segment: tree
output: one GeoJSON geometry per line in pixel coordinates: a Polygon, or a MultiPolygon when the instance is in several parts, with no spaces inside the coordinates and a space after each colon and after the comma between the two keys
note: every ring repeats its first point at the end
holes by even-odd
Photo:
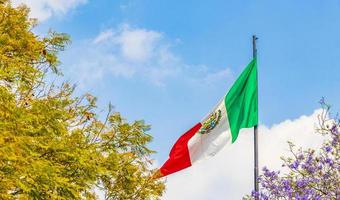
{"type": "Polygon", "coordinates": [[[152,178],[153,171],[150,167],[152,163],[150,154],[155,153],[146,146],[153,139],[147,132],[150,128],[142,120],[129,123],[117,112],[113,112],[110,105],[106,120],[100,120],[100,116],[96,112],[96,98],[89,94],[76,97],[73,93],[75,88],[67,83],[50,83],[51,77],[57,80],[62,76],[58,68],[59,61],[57,57],[58,52],[63,50],[69,41],[69,37],[65,34],[57,33],[52,31],[45,37],[36,36],[32,31],[37,21],[28,17],[29,9],[23,5],[16,8],[12,7],[8,0],[0,0],[0,199],[96,199],[95,188],[105,191],[106,199],[157,199],[162,194],[164,187],[163,183],[152,178]]]}
{"type": "Polygon", "coordinates": [[[284,162],[283,167],[289,172],[283,175],[280,175],[280,171],[273,171],[263,167],[263,175],[260,176],[259,181],[262,187],[259,193],[253,191],[251,195],[244,198],[245,199],[253,199],[257,198],[262,200],[273,199],[283,200],[287,199],[306,200],[310,199],[319,200],[333,200],[340,199],[340,121],[337,116],[331,118],[329,114],[330,106],[322,99],[320,102],[323,108],[323,112],[318,117],[319,123],[316,132],[323,135],[325,139],[321,149],[315,150],[312,149],[304,150],[300,148],[296,148],[293,143],[289,142],[290,151],[292,155],[291,157],[284,157],[282,158],[284,162]]]}

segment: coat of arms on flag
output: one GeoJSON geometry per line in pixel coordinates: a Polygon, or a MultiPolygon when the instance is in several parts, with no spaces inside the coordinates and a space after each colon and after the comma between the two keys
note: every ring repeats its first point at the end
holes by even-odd
{"type": "Polygon", "coordinates": [[[203,123],[201,128],[198,133],[202,134],[206,134],[210,132],[219,122],[221,118],[221,112],[220,108],[217,112],[211,113],[208,119],[204,122],[203,123]]]}

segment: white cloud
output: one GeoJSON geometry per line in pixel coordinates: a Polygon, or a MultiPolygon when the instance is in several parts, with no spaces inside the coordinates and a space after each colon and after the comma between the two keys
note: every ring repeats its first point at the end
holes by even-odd
{"type": "MultiPolygon", "coordinates": [[[[253,129],[246,129],[241,132],[239,137],[235,144],[228,148],[223,149],[220,153],[213,157],[187,169],[169,176],[167,179],[167,190],[163,198],[165,200],[184,200],[191,199],[200,200],[241,199],[245,194],[249,194],[253,187],[253,129]]],[[[311,116],[303,116],[294,120],[287,120],[271,127],[259,126],[259,159],[260,170],[263,166],[267,166],[272,169],[277,170],[281,167],[282,163],[280,156],[285,155],[289,155],[287,140],[292,141],[298,146],[305,148],[318,148],[322,143],[323,137],[314,132],[315,124],[317,119],[317,115],[321,110],[316,110],[311,116]]]]}
{"type": "Polygon", "coordinates": [[[108,30],[106,30],[100,33],[99,34],[93,41],[94,44],[98,44],[102,42],[105,42],[106,41],[114,35],[113,31],[110,29],[108,30]]]}
{"type": "Polygon", "coordinates": [[[155,52],[154,50],[157,48],[157,44],[161,38],[162,36],[159,32],[144,30],[146,29],[138,29],[134,30],[124,29],[120,35],[116,39],[117,43],[121,45],[121,48],[122,54],[125,58],[130,60],[133,61],[139,61],[144,62],[151,58],[155,52]]]}
{"type": "Polygon", "coordinates": [[[132,27],[128,24],[122,24],[114,28],[110,28],[102,31],[94,38],[84,41],[80,44],[75,45],[68,54],[70,54],[68,61],[72,61],[72,63],[64,63],[68,66],[71,66],[71,71],[76,74],[81,84],[98,83],[98,80],[110,75],[117,77],[127,78],[138,77],[157,86],[165,86],[167,81],[172,78],[183,81],[196,86],[201,85],[211,85],[222,79],[227,80],[232,78],[230,69],[226,68],[216,72],[211,72],[209,68],[198,65],[194,65],[186,64],[177,54],[173,52],[172,47],[178,44],[178,38],[173,41],[166,38],[164,34],[158,31],[132,27]],[[77,61],[72,60],[76,57],[77,61]]]}
{"type": "Polygon", "coordinates": [[[219,71],[211,73],[208,73],[204,79],[204,81],[208,84],[213,84],[214,82],[222,79],[223,80],[231,80],[233,77],[233,75],[230,69],[231,68],[226,68],[224,69],[223,69],[219,71]]]}
{"type": "Polygon", "coordinates": [[[118,46],[120,55],[128,61],[133,62],[144,62],[150,60],[154,56],[159,56],[159,60],[163,57],[161,56],[162,51],[166,45],[162,40],[164,39],[161,33],[152,30],[140,29],[133,29],[127,24],[123,24],[115,32],[111,29],[106,30],[101,32],[93,41],[94,44],[101,45],[105,43],[112,46],[118,46]]]}
{"type": "Polygon", "coordinates": [[[38,20],[42,21],[46,20],[52,16],[55,15],[62,15],[66,14],[69,10],[73,9],[79,5],[86,3],[86,0],[12,0],[13,5],[18,6],[16,5],[24,4],[28,6],[31,10],[31,14],[30,12],[31,17],[37,18],[38,20]]]}
{"type": "Polygon", "coordinates": [[[85,83],[94,82],[105,77],[107,75],[112,75],[117,77],[130,78],[134,76],[138,76],[159,86],[164,85],[164,80],[178,73],[183,66],[179,59],[170,49],[171,45],[164,36],[160,32],[138,28],[132,28],[127,24],[123,24],[114,29],[108,29],[101,32],[95,38],[88,41],[84,41],[81,45],[77,45],[71,50],[70,55],[71,58],[76,56],[79,61],[71,64],[74,75],[76,73],[80,81],[85,83]]]}

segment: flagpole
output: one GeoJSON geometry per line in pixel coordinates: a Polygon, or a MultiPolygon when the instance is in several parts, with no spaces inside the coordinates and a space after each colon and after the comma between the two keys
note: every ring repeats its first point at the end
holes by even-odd
{"type": "MultiPolygon", "coordinates": [[[[257,194],[259,191],[259,185],[258,178],[259,174],[258,161],[258,127],[256,124],[254,127],[254,189],[257,194]]],[[[257,58],[257,54],[256,41],[258,39],[255,34],[254,36],[253,34],[252,38],[253,50],[253,57],[254,59],[257,58]]],[[[257,200],[260,198],[256,197],[257,200]]]]}

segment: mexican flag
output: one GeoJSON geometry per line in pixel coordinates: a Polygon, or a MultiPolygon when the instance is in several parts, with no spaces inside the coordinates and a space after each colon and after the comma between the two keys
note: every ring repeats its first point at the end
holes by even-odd
{"type": "Polygon", "coordinates": [[[247,66],[232,86],[229,91],[218,103],[212,111],[199,122],[181,136],[175,143],[170,152],[169,158],[158,171],[157,177],[165,176],[189,167],[203,159],[213,156],[223,148],[224,146],[233,144],[237,139],[239,132],[241,128],[249,128],[258,124],[258,103],[257,64],[256,59],[253,59],[247,66]]]}

